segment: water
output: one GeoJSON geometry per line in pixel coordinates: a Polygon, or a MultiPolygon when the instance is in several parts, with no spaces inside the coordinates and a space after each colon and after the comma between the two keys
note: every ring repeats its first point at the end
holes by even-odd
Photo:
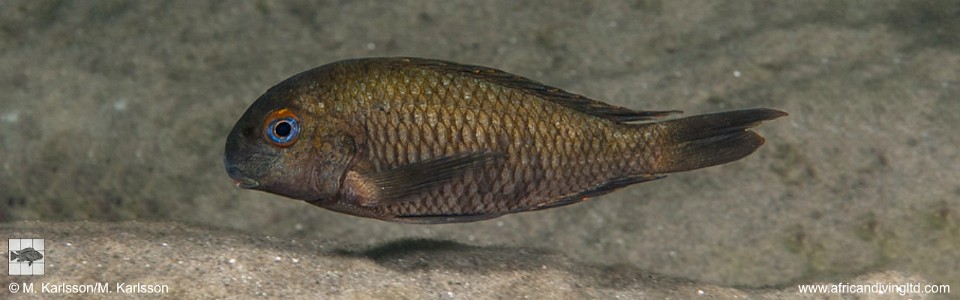
{"type": "Polygon", "coordinates": [[[887,2],[645,1],[625,3],[539,2],[397,2],[386,6],[373,3],[240,2],[4,1],[0,6],[0,91],[0,192],[0,220],[168,221],[304,240],[323,239],[357,247],[375,247],[406,238],[432,238],[476,246],[505,246],[556,251],[584,264],[621,265],[699,282],[750,287],[845,279],[876,270],[902,271],[933,282],[960,284],[960,259],[953,248],[960,243],[960,170],[957,147],[960,122],[960,54],[957,50],[960,12],[952,2],[887,2]],[[565,208],[509,216],[480,223],[433,226],[401,225],[341,215],[280,197],[234,188],[220,163],[225,136],[244,109],[265,89],[297,72],[343,58],[398,55],[430,57],[495,67],[617,105],[650,110],[682,109],[690,114],[749,107],[769,107],[789,111],[790,117],[763,124],[758,130],[768,141],[757,153],[736,163],[672,176],[565,208]]]}

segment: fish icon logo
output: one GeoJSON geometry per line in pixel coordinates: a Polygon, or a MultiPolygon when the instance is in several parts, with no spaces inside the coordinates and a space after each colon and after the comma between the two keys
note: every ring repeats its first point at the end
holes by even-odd
{"type": "Polygon", "coordinates": [[[28,266],[32,266],[33,262],[42,259],[43,255],[38,251],[31,247],[27,247],[19,251],[10,251],[10,260],[13,261],[21,262],[28,261],[28,266]]]}
{"type": "Polygon", "coordinates": [[[8,251],[9,255],[8,264],[9,275],[44,275],[44,269],[46,258],[46,249],[44,239],[8,239],[8,251]]]}

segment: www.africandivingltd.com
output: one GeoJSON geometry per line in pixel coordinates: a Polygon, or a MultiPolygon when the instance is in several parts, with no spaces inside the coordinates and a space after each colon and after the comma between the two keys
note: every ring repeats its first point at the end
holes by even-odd
{"type": "Polygon", "coordinates": [[[904,296],[907,294],[946,294],[950,293],[950,286],[945,284],[936,285],[932,284],[909,283],[903,284],[886,284],[882,283],[864,284],[851,284],[842,282],[834,284],[810,284],[798,285],[799,293],[844,294],[891,294],[895,293],[904,296]]]}

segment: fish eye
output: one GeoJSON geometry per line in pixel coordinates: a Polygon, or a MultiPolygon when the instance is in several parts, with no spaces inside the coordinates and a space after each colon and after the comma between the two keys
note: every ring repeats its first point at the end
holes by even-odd
{"type": "Polygon", "coordinates": [[[264,133],[265,137],[271,144],[282,147],[286,147],[292,145],[296,140],[300,129],[298,117],[294,113],[287,109],[279,109],[269,114],[265,121],[264,133]]]}

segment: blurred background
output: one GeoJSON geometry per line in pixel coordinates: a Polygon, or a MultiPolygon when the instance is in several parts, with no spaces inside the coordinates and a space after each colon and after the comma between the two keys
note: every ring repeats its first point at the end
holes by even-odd
{"type": "Polygon", "coordinates": [[[933,282],[960,285],[960,150],[960,3],[953,1],[391,1],[387,6],[369,1],[29,1],[0,1],[0,221],[177,221],[191,226],[301,239],[322,239],[359,247],[414,237],[448,240],[470,245],[499,245],[551,249],[583,262],[608,265],[626,264],[651,272],[717,284],[753,287],[845,278],[870,271],[893,270],[913,273],[933,282]],[[224,172],[221,159],[226,135],[247,106],[269,87],[296,73],[337,60],[372,56],[419,56],[494,67],[602,101],[641,110],[684,110],[687,115],[752,107],[784,109],[791,116],[763,124],[757,129],[768,141],[758,152],[737,162],[638,185],[581,204],[476,223],[429,226],[396,224],[338,214],[283,197],[235,188],[224,172]]]}

